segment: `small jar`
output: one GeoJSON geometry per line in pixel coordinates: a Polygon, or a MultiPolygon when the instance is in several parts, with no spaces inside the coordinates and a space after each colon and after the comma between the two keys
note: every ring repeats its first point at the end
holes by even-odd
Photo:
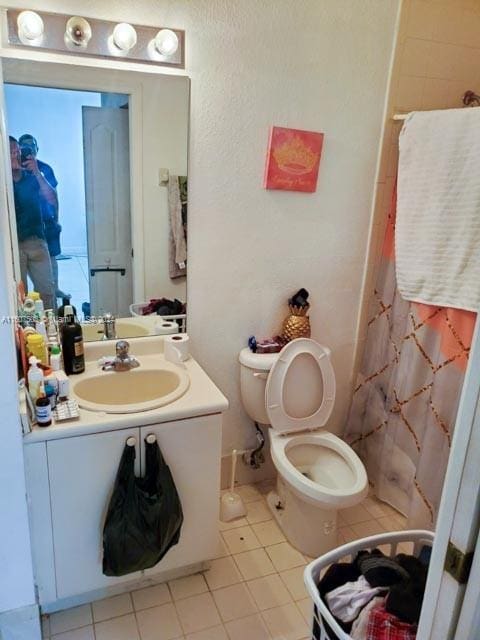
{"type": "Polygon", "coordinates": [[[46,427],[51,425],[52,421],[52,408],[49,400],[47,396],[40,396],[36,401],[36,417],[38,426],[42,427],[46,427]]]}

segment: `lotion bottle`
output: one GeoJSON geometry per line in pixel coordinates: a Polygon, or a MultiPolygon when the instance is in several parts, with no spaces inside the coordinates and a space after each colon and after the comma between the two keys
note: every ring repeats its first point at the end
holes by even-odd
{"type": "Polygon", "coordinates": [[[50,366],[53,371],[59,371],[61,368],[61,352],[60,348],[58,344],[54,343],[51,348],[50,357],[50,366]]]}
{"type": "Polygon", "coordinates": [[[44,378],[42,370],[37,366],[40,361],[37,357],[33,356],[32,355],[29,359],[30,367],[28,373],[28,381],[29,393],[32,399],[33,403],[43,394],[43,378],[44,378]]]}

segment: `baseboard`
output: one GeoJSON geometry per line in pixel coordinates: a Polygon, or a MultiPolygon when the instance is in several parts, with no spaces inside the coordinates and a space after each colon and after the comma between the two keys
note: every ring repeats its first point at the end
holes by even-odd
{"type": "MultiPolygon", "coordinates": [[[[146,576],[129,581],[120,584],[57,600],[51,603],[46,603],[41,606],[42,614],[48,614],[78,606],[98,600],[118,595],[134,590],[152,586],[182,577],[188,576],[205,570],[209,565],[209,561],[206,561],[166,571],[150,576],[146,576]]],[[[2,636],[0,634],[0,640],[4,640],[2,636]]]]}
{"type": "Polygon", "coordinates": [[[41,640],[42,636],[39,609],[38,605],[34,604],[28,606],[0,613],[0,640],[41,640]]]}

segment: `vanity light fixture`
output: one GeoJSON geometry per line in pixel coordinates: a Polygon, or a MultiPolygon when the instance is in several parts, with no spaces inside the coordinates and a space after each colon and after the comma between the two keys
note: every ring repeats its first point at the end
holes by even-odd
{"type": "Polygon", "coordinates": [[[67,46],[72,45],[76,47],[87,47],[92,35],[92,30],[88,21],[82,17],[74,16],[69,19],[66,24],[65,39],[67,46]]]}
{"type": "Polygon", "coordinates": [[[79,55],[109,58],[146,64],[181,68],[185,68],[185,34],[183,30],[116,22],[47,12],[26,11],[8,8],[6,12],[8,42],[5,46],[35,48],[67,54],[72,53],[79,55]]]}
{"type": "Polygon", "coordinates": [[[154,40],[155,48],[162,56],[171,56],[177,51],[179,43],[176,33],[169,29],[161,29],[157,34],[154,40]]]}
{"type": "Polygon", "coordinates": [[[137,41],[137,34],[135,28],[131,25],[127,23],[120,23],[115,26],[113,33],[113,42],[115,46],[123,52],[126,53],[132,49],[136,45],[137,41]]]}
{"type": "Polygon", "coordinates": [[[18,33],[21,40],[29,44],[35,44],[40,41],[44,33],[44,23],[41,17],[38,13],[27,10],[19,13],[17,20],[18,33]]]}

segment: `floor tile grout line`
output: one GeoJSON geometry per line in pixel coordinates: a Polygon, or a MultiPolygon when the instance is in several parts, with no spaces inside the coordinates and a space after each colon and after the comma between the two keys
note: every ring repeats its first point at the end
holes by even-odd
{"type": "MultiPolygon", "coordinates": [[[[137,615],[144,611],[163,606],[167,604],[173,604],[176,615],[183,633],[182,638],[186,639],[187,633],[183,625],[176,603],[191,597],[204,594],[209,592],[221,624],[217,624],[190,633],[201,632],[217,626],[221,626],[229,636],[226,624],[255,615],[259,615],[264,625],[268,628],[266,621],[263,614],[272,609],[293,604],[304,621],[303,611],[300,607],[300,602],[308,598],[308,593],[299,598],[295,598],[288,586],[282,573],[303,567],[311,561],[304,557],[304,563],[291,567],[279,569],[274,565],[267,549],[276,546],[286,543],[295,549],[286,539],[267,544],[264,544],[257,538],[259,546],[252,549],[246,549],[242,551],[231,551],[223,535],[226,531],[235,531],[239,526],[219,531],[219,538],[223,543],[226,554],[212,560],[230,559],[237,575],[237,580],[233,583],[211,588],[206,577],[209,570],[208,568],[191,575],[201,575],[205,583],[206,590],[201,592],[175,599],[173,593],[170,583],[191,576],[183,576],[179,578],[161,583],[156,583],[128,591],[130,603],[131,611],[96,622],[93,620],[93,603],[88,603],[92,622],[88,625],[83,625],[69,631],[73,631],[90,626],[92,627],[94,636],[96,640],[96,625],[110,620],[132,614],[133,613],[136,625],[137,632],[141,638],[140,628],[137,615]],[[240,584],[245,585],[256,611],[228,621],[223,621],[221,613],[213,594],[217,591],[236,586],[240,584]],[[278,576],[289,597],[289,602],[281,605],[277,605],[261,610],[250,588],[249,582],[270,577],[275,575],[278,576]],[[245,578],[241,570],[236,557],[259,550],[262,550],[269,559],[274,571],[267,574],[257,576],[253,578],[245,578]],[[134,603],[133,592],[160,585],[165,584],[170,600],[156,604],[137,610],[134,603]]],[[[395,517],[402,518],[402,514],[393,514],[388,514],[375,517],[369,514],[371,517],[367,520],[350,524],[339,523],[338,530],[342,528],[349,528],[354,534],[352,527],[359,525],[365,525],[365,523],[375,524],[384,531],[388,531],[384,524],[380,522],[379,518],[385,518],[395,521],[395,517]]],[[[269,522],[277,523],[273,517],[267,519],[254,522],[247,521],[243,526],[247,527],[256,535],[252,526],[269,522]]],[[[45,640],[55,640],[55,636],[52,636],[50,628],[50,635],[46,636],[45,640]]],[[[261,502],[260,498],[248,501],[247,505],[256,502],[261,502]]],[[[373,498],[368,498],[382,505],[383,503],[373,498]]],[[[266,502],[265,494],[261,494],[261,498],[266,502]]],[[[355,534],[357,539],[362,536],[355,534]]]]}
{"type": "MultiPolygon", "coordinates": [[[[137,613],[134,608],[134,613],[135,623],[139,639],[142,640],[140,627],[139,622],[137,617],[137,613]]],[[[132,596],[132,600],[133,602],[133,598],[132,596]]]]}

